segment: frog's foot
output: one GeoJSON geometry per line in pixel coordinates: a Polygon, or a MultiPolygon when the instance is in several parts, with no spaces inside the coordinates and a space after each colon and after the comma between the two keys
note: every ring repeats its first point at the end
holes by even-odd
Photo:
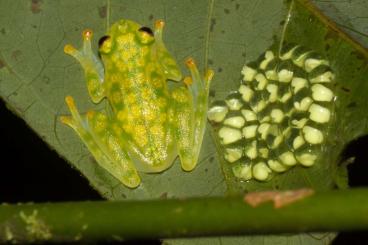
{"type": "Polygon", "coordinates": [[[88,90],[92,100],[94,103],[98,103],[104,96],[104,89],[102,85],[104,80],[104,71],[102,63],[97,58],[92,51],[91,46],[91,41],[93,34],[92,30],[87,29],[82,32],[83,42],[83,47],[79,50],[72,46],[73,45],[68,44],[64,46],[64,52],[72,56],[79,61],[84,70],[87,83],[88,90]]]}
{"type": "Polygon", "coordinates": [[[112,125],[105,114],[98,112],[90,111],[85,115],[80,115],[71,96],[67,96],[65,100],[71,112],[72,116],[64,116],[60,118],[61,122],[73,128],[77,133],[95,158],[99,165],[106,170],[125,185],[131,188],[137,187],[141,181],[136,169],[132,163],[130,158],[121,143],[119,135],[122,131],[112,125]]]}
{"type": "Polygon", "coordinates": [[[157,58],[160,62],[160,64],[167,78],[173,81],[179,81],[182,79],[182,75],[180,70],[178,67],[176,62],[166,48],[164,43],[162,39],[163,29],[165,24],[163,20],[156,20],[155,23],[154,35],[155,39],[155,47],[157,50],[156,52],[157,58]]]}
{"type": "Polygon", "coordinates": [[[182,168],[187,171],[191,171],[196,165],[200,151],[205,130],[209,89],[210,82],[214,74],[212,70],[208,70],[203,78],[200,75],[193,59],[190,58],[185,62],[191,73],[191,77],[185,77],[184,82],[187,87],[178,89],[173,92],[173,97],[175,104],[176,117],[175,118],[178,130],[177,137],[178,146],[180,159],[181,159],[182,168]]]}

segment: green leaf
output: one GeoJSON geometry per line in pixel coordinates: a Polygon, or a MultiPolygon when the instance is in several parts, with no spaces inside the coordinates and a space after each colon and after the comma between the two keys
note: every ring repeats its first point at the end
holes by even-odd
{"type": "MultiPolygon", "coordinates": [[[[347,181],[346,164],[339,166],[342,149],[352,140],[367,133],[366,118],[367,91],[368,86],[365,81],[368,73],[366,66],[368,53],[365,49],[339,29],[307,0],[288,1],[286,16],[279,29],[275,34],[273,46],[277,50],[281,42],[299,44],[316,51],[328,59],[336,75],[335,82],[336,82],[335,91],[336,96],[334,121],[327,133],[328,140],[324,146],[325,150],[317,163],[312,168],[306,168],[299,166],[295,167],[283,174],[276,175],[270,182],[249,181],[245,182],[237,180],[232,173],[230,165],[220,156],[220,160],[230,193],[237,193],[242,190],[249,191],[272,189],[286,189],[308,187],[318,190],[327,190],[339,186],[346,186],[347,181]]],[[[225,151],[218,141],[217,148],[220,153],[225,151]]],[[[213,134],[217,140],[216,129],[213,134]]],[[[255,59],[247,59],[248,63],[255,59]]]]}
{"type": "MultiPolygon", "coordinates": [[[[64,100],[65,95],[73,95],[82,113],[92,108],[103,108],[105,104],[95,105],[89,99],[81,67],[70,57],[63,53],[63,47],[66,43],[81,44],[81,31],[86,28],[92,28],[95,33],[94,49],[96,50],[98,37],[103,35],[109,25],[122,18],[131,19],[148,26],[152,26],[153,21],[160,18],[166,21],[164,40],[168,47],[181,65],[186,57],[193,55],[202,71],[206,66],[215,70],[215,76],[211,88],[212,99],[222,99],[228,91],[237,89],[240,78],[240,70],[245,63],[255,59],[281,35],[282,25],[288,10],[282,0],[260,0],[238,1],[213,0],[191,1],[171,0],[153,1],[147,0],[127,1],[72,0],[58,1],[21,1],[1,0],[0,5],[0,95],[11,110],[25,120],[30,127],[56,151],[82,173],[90,182],[92,186],[108,199],[115,200],[130,198],[138,199],[213,195],[223,195],[226,191],[225,181],[215,153],[216,149],[208,131],[205,137],[198,167],[191,173],[183,173],[177,160],[173,167],[161,174],[143,175],[142,185],[134,190],[127,189],[109,174],[98,166],[75,133],[69,128],[59,122],[57,117],[68,113],[64,100]]],[[[287,177],[263,186],[256,185],[245,189],[251,190],[267,187],[292,188],[308,185],[318,189],[330,189],[334,183],[333,177],[329,172],[335,173],[340,150],[351,140],[367,133],[367,117],[365,112],[368,102],[367,91],[368,85],[365,81],[367,74],[367,52],[338,29],[317,11],[305,0],[295,1],[285,33],[286,40],[303,44],[326,55],[330,59],[337,74],[337,85],[336,123],[330,149],[331,155],[325,165],[305,171],[296,169],[304,178],[297,178],[293,171],[288,172],[287,177]]],[[[366,37],[361,34],[365,21],[351,16],[364,16],[368,3],[356,0],[353,4],[339,1],[317,2],[337,21],[344,24],[346,19],[352,21],[343,27],[364,43],[368,43],[366,37]],[[348,8],[349,14],[341,14],[348,8]],[[333,11],[340,8],[340,12],[333,11]]],[[[188,75],[186,68],[182,65],[182,69],[188,75]]]]}
{"type": "Polygon", "coordinates": [[[91,185],[106,198],[115,200],[129,198],[139,199],[215,195],[222,195],[226,188],[220,169],[214,157],[215,150],[210,137],[206,134],[198,165],[192,173],[186,173],[182,171],[178,160],[174,163],[173,167],[161,174],[142,174],[142,185],[134,190],[128,189],[98,165],[73,130],[59,122],[58,117],[69,113],[64,101],[66,95],[73,95],[81,114],[92,108],[104,109],[104,103],[95,106],[88,96],[83,72],[79,64],[72,58],[63,52],[64,44],[71,43],[76,46],[81,46],[81,33],[84,28],[91,28],[94,32],[94,50],[97,50],[98,37],[103,36],[109,26],[121,18],[131,19],[144,25],[152,26],[155,19],[165,19],[164,41],[182,66],[182,70],[189,74],[183,63],[186,57],[193,56],[197,61],[199,67],[203,68],[208,44],[208,33],[210,22],[208,18],[209,4],[205,0],[192,3],[177,1],[99,1],[25,1],[19,2],[1,1],[1,31],[0,46],[1,73],[0,93],[10,109],[25,120],[29,126],[55,150],[90,180],[91,185]]]}

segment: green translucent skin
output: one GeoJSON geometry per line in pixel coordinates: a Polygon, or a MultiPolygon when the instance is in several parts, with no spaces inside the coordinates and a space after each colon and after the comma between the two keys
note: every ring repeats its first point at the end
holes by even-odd
{"type": "Polygon", "coordinates": [[[104,65],[96,58],[91,49],[91,42],[92,33],[89,29],[83,32],[84,44],[80,51],[67,44],[63,50],[78,60],[84,69],[89,93],[93,102],[97,103],[106,97],[111,105],[113,112],[112,117],[103,112],[88,111],[86,115],[80,115],[77,110],[72,97],[66,96],[66,102],[73,116],[62,117],[61,121],[74,129],[97,160],[98,164],[128,187],[135,188],[141,183],[138,171],[153,173],[161,172],[170,167],[176,157],[180,156],[182,168],[187,171],[191,171],[196,165],[203,137],[205,127],[209,85],[213,73],[209,70],[203,78],[200,76],[193,60],[189,58],[186,63],[191,73],[191,77],[185,77],[183,85],[169,92],[167,85],[167,79],[178,81],[182,79],[182,75],[175,61],[166,48],[162,40],[163,21],[155,21],[155,31],[129,20],[121,20],[111,26],[106,36],[101,38],[99,51],[104,65]]]}

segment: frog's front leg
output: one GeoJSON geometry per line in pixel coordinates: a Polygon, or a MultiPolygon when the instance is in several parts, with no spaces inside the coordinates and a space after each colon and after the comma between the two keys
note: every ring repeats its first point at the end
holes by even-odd
{"type": "Polygon", "coordinates": [[[72,45],[68,44],[64,46],[64,52],[72,56],[79,61],[84,70],[87,83],[87,87],[90,95],[93,102],[96,103],[100,102],[105,95],[104,90],[103,81],[104,83],[104,71],[102,63],[97,58],[92,51],[91,46],[91,39],[93,35],[91,30],[88,29],[83,31],[82,35],[83,39],[83,47],[79,50],[75,49],[72,45]]]}
{"type": "Polygon", "coordinates": [[[80,115],[71,96],[66,96],[66,102],[72,115],[73,116],[64,116],[60,118],[61,121],[73,128],[93,155],[100,166],[101,166],[125,185],[131,188],[137,187],[141,181],[136,169],[131,160],[128,154],[124,149],[123,142],[121,142],[122,135],[123,133],[120,127],[109,120],[105,114],[100,112],[89,111],[86,115],[80,115]]]}
{"type": "Polygon", "coordinates": [[[207,108],[210,82],[214,74],[212,70],[208,70],[203,78],[200,75],[193,59],[191,57],[185,62],[190,71],[191,77],[184,78],[185,87],[174,90],[172,95],[174,102],[175,119],[177,131],[176,138],[178,146],[179,156],[181,160],[182,168],[187,171],[191,171],[196,165],[201,147],[207,119],[207,108]]]}

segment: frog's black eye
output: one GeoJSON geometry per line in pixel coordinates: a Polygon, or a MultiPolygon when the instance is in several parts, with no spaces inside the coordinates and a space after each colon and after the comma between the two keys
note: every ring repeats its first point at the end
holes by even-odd
{"type": "Polygon", "coordinates": [[[98,43],[99,43],[99,49],[100,53],[107,54],[111,51],[113,44],[111,37],[108,35],[106,35],[101,38],[100,39],[98,43]]]}
{"type": "Polygon", "coordinates": [[[99,47],[101,47],[106,40],[110,39],[110,36],[108,35],[104,35],[106,36],[101,37],[98,42],[99,47]]]}
{"type": "Polygon", "coordinates": [[[148,34],[153,37],[154,35],[153,30],[148,27],[140,27],[142,28],[138,29],[138,31],[147,33],[148,34]]]}

